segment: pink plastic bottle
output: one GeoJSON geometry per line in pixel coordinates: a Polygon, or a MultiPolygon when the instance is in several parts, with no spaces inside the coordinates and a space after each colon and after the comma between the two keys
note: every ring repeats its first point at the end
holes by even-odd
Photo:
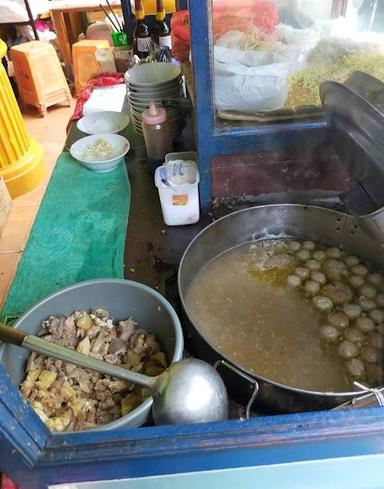
{"type": "Polygon", "coordinates": [[[149,108],[142,113],[142,125],[148,159],[151,170],[154,172],[156,168],[164,163],[165,155],[168,153],[172,152],[172,142],[169,125],[167,118],[166,111],[162,108],[156,106],[155,102],[151,102],[149,108]]]}

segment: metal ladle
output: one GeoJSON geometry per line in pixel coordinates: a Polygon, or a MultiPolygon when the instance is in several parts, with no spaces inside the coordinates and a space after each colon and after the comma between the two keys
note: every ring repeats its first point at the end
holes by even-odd
{"type": "Polygon", "coordinates": [[[72,350],[15,328],[0,324],[0,340],[6,343],[10,343],[38,353],[62,360],[117,378],[147,387],[152,391],[153,399],[153,416],[155,424],[184,424],[222,420],[228,417],[228,399],[225,386],[221,378],[215,369],[205,362],[195,359],[184,359],[172,364],[159,376],[151,377],[119,367],[72,350]]]}

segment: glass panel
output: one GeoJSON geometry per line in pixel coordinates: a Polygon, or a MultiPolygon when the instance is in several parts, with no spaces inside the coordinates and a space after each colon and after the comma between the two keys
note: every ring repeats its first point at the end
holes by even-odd
{"type": "Polygon", "coordinates": [[[283,121],[321,116],[320,83],[328,79],[344,83],[355,69],[366,72],[384,81],[384,0],[237,0],[212,0],[213,17],[212,36],[214,44],[214,89],[217,123],[234,125],[263,122],[283,121]]]}
{"type": "MultiPolygon", "coordinates": [[[[384,459],[383,454],[376,455],[358,456],[345,458],[276,464],[260,466],[195,472],[176,474],[157,475],[149,477],[102,481],[73,483],[48,486],[48,489],[187,489],[200,489],[213,488],[230,489],[234,488],[281,487],[288,489],[326,489],[382,489],[382,470],[384,459]]],[[[315,459],[321,452],[321,448],[312,454],[315,459]]],[[[208,462],[209,455],[205,455],[205,466],[208,462]]],[[[251,462],[251,455],[244,460],[251,462]]],[[[292,449],[292,454],[296,455],[292,449]]]]}

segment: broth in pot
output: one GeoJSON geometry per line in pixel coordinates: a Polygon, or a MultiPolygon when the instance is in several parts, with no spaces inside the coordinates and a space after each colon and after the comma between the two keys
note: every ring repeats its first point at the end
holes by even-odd
{"type": "Polygon", "coordinates": [[[206,337],[225,355],[254,374],[293,387],[313,391],[339,393],[355,390],[354,380],[370,386],[378,386],[382,381],[382,354],[384,311],[384,275],[374,272],[357,258],[336,247],[325,247],[310,241],[268,240],[249,244],[227,251],[210,262],[196,275],[186,294],[186,306],[191,317],[206,337]]]}

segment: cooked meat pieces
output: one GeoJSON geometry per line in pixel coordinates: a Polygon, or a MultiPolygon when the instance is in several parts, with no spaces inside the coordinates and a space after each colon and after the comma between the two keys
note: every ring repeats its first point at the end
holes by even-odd
{"type": "Polygon", "coordinates": [[[62,316],[60,317],[55,317],[51,316],[48,320],[43,322],[42,326],[51,336],[52,341],[64,345],[68,347],[73,348],[77,342],[77,332],[75,323],[75,319],[74,315],[67,317],[62,316]]]}
{"type": "Polygon", "coordinates": [[[123,340],[119,338],[114,338],[109,344],[108,350],[108,354],[118,355],[125,354],[127,350],[127,346],[126,341],[123,340]]]}
{"type": "Polygon", "coordinates": [[[124,341],[128,341],[135,329],[135,324],[134,320],[130,318],[130,319],[122,321],[120,321],[118,326],[119,338],[124,341]]]}
{"type": "MultiPolygon", "coordinates": [[[[151,393],[140,386],[91,371],[63,361],[42,356],[34,352],[28,358],[26,369],[27,376],[21,385],[21,391],[45,424],[53,431],[78,431],[93,428],[99,425],[111,422],[127,414],[138,406],[151,393]]],[[[167,366],[167,360],[158,343],[155,336],[142,329],[137,329],[137,323],[131,318],[114,323],[106,310],[100,308],[89,311],[76,311],[69,316],[50,317],[43,323],[39,335],[46,339],[115,365],[150,375],[159,375],[167,366]]]]}
{"type": "Polygon", "coordinates": [[[136,353],[140,354],[140,355],[149,353],[149,355],[152,355],[159,351],[159,346],[154,336],[145,332],[144,330],[140,330],[131,336],[128,343],[130,349],[131,349],[136,353]]]}

